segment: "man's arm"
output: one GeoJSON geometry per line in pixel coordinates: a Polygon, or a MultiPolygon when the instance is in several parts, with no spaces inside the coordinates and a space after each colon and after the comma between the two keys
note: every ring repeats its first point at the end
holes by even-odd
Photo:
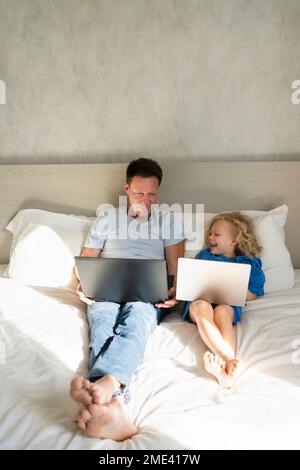
{"type": "Polygon", "coordinates": [[[170,288],[168,293],[170,298],[162,303],[156,305],[156,307],[166,308],[170,308],[175,306],[178,302],[175,297],[176,293],[177,272],[178,266],[178,258],[183,257],[184,253],[184,241],[182,241],[175,245],[170,245],[165,248],[165,252],[168,269],[168,274],[174,276],[173,286],[170,288]]]}
{"type": "MultiPolygon", "coordinates": [[[[86,297],[85,296],[82,290],[82,288],[80,283],[80,279],[78,273],[76,265],[74,271],[74,272],[77,279],[79,283],[78,284],[76,289],[76,293],[77,293],[80,299],[80,300],[89,305],[93,304],[95,301],[86,297]]],[[[81,250],[80,256],[87,257],[96,257],[100,256],[101,250],[101,249],[88,248],[84,247],[81,250]]]]}
{"type": "MultiPolygon", "coordinates": [[[[88,248],[84,247],[81,249],[80,256],[85,257],[96,257],[100,256],[102,250],[100,249],[88,248]]],[[[76,265],[74,271],[77,278],[79,282],[81,282],[80,281],[76,265]]]]}
{"type": "Polygon", "coordinates": [[[184,241],[181,242],[175,245],[171,245],[166,247],[165,250],[166,258],[168,269],[168,274],[174,276],[174,281],[172,285],[176,287],[177,276],[178,262],[178,258],[184,256],[184,241]]]}

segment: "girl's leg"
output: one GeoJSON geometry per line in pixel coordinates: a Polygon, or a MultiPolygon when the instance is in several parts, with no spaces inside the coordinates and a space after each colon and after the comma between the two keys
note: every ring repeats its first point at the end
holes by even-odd
{"type": "Polygon", "coordinates": [[[233,375],[236,371],[238,365],[240,361],[236,357],[236,328],[232,324],[234,312],[232,307],[224,304],[220,304],[214,308],[214,320],[224,340],[228,346],[228,354],[223,357],[226,363],[226,370],[229,375],[233,375]]]}
{"type": "MultiPolygon", "coordinates": [[[[197,300],[190,305],[189,314],[192,321],[196,323],[201,337],[210,350],[215,354],[225,359],[233,359],[234,357],[232,346],[223,336],[218,326],[220,323],[219,317],[221,317],[218,310],[217,317],[215,315],[214,309],[210,303],[204,300],[197,300]],[[216,318],[219,323],[216,323],[216,318]]],[[[226,323],[226,328],[224,324],[226,332],[230,337],[229,328],[230,328],[226,323]]],[[[231,317],[230,314],[223,316],[228,316],[232,320],[227,320],[232,322],[233,312],[231,317]]]]}
{"type": "Polygon", "coordinates": [[[236,331],[232,324],[234,312],[232,307],[224,304],[219,304],[214,309],[214,321],[221,334],[224,343],[223,348],[223,352],[222,357],[226,360],[230,360],[235,358],[236,344],[236,331]]]}
{"type": "Polygon", "coordinates": [[[232,373],[229,374],[226,368],[227,364],[234,366],[235,334],[233,330],[234,338],[231,331],[233,328],[232,324],[233,314],[229,309],[224,310],[219,306],[216,314],[210,302],[199,300],[192,303],[189,310],[190,317],[197,325],[199,333],[205,343],[214,354],[211,354],[208,350],[203,356],[205,369],[216,377],[220,384],[224,387],[231,387],[233,378],[232,373]],[[225,336],[225,338],[219,328],[220,324],[225,336]]]}

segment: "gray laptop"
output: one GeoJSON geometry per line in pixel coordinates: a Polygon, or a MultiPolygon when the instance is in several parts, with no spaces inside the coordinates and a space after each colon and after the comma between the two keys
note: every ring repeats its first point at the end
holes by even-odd
{"type": "Polygon", "coordinates": [[[229,305],[241,306],[245,305],[251,268],[250,264],[234,263],[196,259],[179,258],[178,262],[177,285],[176,298],[179,300],[193,301],[200,298],[205,298],[208,294],[218,299],[215,303],[225,303],[229,305]]]}
{"type": "Polygon", "coordinates": [[[86,297],[93,298],[99,301],[108,301],[120,303],[135,301],[139,301],[155,303],[162,301],[168,298],[168,287],[166,261],[162,260],[117,258],[91,257],[83,257],[77,256],[75,260],[83,292],[86,297]]]}

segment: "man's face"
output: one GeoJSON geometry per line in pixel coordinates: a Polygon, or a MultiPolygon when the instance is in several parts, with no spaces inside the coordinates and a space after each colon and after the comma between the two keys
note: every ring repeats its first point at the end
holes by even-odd
{"type": "Polygon", "coordinates": [[[134,217],[138,217],[142,219],[148,219],[151,213],[151,205],[156,203],[158,195],[159,181],[156,177],[152,177],[146,178],[138,176],[134,176],[132,179],[130,184],[125,183],[125,190],[128,198],[129,214],[134,217]]]}

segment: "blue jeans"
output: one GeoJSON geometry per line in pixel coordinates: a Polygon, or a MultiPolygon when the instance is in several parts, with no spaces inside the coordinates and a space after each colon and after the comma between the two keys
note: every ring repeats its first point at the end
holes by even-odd
{"type": "Polygon", "coordinates": [[[137,302],[130,302],[121,304],[110,302],[97,302],[88,306],[87,314],[90,331],[90,347],[89,370],[88,379],[94,381],[108,374],[116,377],[123,387],[121,388],[128,391],[128,387],[135,371],[143,359],[146,344],[149,337],[166,312],[164,309],[157,309],[151,303],[137,302]]]}

